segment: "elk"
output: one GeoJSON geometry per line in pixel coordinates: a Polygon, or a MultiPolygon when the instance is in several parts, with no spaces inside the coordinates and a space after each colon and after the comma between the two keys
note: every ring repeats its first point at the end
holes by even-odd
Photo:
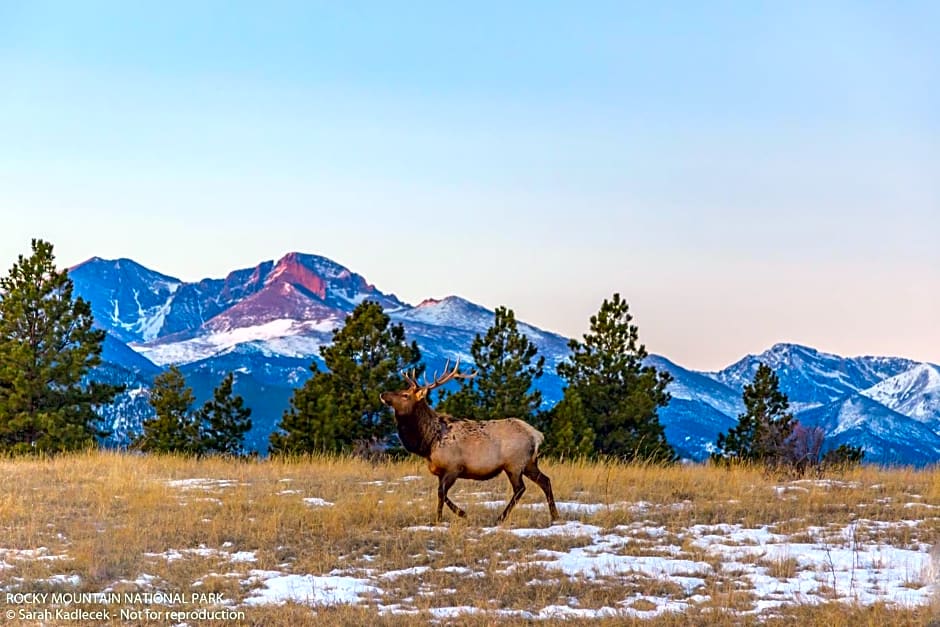
{"type": "Polygon", "coordinates": [[[427,400],[430,391],[454,379],[470,379],[478,373],[459,373],[459,358],[452,371],[448,371],[449,360],[441,377],[435,376],[433,382],[419,385],[413,370],[410,376],[405,372],[400,373],[409,387],[399,391],[385,391],[380,396],[381,402],[394,410],[400,439],[406,450],[427,460],[430,472],[439,478],[436,522],[441,522],[444,504],[461,518],[467,514],[447,497],[447,493],[457,479],[489,480],[502,472],[506,473],[513,490],[510,500],[497,519],[498,524],[504,521],[525,491],[524,476],[537,484],[544,492],[553,521],[559,518],[549,477],[541,472],[537,465],[538,449],[544,438],[543,434],[524,421],[514,418],[484,421],[454,419],[431,408],[427,400]]]}

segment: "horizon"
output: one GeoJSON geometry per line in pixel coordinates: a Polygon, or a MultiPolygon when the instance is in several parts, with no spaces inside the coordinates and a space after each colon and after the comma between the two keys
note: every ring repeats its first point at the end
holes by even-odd
{"type": "Polygon", "coordinates": [[[617,291],[626,299],[646,349],[694,370],[713,371],[778,343],[795,343],[838,355],[884,355],[940,364],[940,85],[940,4],[871,5],[819,3],[636,6],[603,1],[573,10],[536,3],[474,5],[473,10],[434,4],[333,6],[288,2],[265,8],[239,3],[169,3],[152,6],[55,2],[0,5],[0,71],[7,89],[0,103],[0,213],[0,270],[5,273],[34,236],[52,242],[60,265],[95,257],[128,259],[186,281],[223,275],[293,251],[326,256],[408,303],[454,294],[490,309],[504,304],[527,324],[579,339],[603,300],[617,291]]]}

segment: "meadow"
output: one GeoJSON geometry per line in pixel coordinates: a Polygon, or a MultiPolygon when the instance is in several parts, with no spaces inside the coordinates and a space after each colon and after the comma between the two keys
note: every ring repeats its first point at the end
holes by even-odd
{"type": "Polygon", "coordinates": [[[375,463],[348,457],[265,460],[193,459],[95,452],[49,458],[0,459],[0,611],[4,624],[278,625],[571,624],[715,625],[926,625],[939,620],[936,543],[940,534],[940,471],[862,467],[827,476],[800,479],[769,475],[756,469],[676,465],[672,467],[542,461],[542,468],[552,479],[563,520],[551,526],[542,494],[532,483],[505,525],[494,521],[510,492],[504,476],[487,482],[458,481],[449,496],[469,514],[460,520],[445,509],[445,523],[433,525],[437,483],[418,459],[375,463]]]}

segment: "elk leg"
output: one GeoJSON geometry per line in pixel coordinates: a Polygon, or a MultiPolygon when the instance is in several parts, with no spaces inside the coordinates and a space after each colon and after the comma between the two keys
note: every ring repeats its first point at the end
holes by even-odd
{"type": "Polygon", "coordinates": [[[454,514],[461,518],[466,517],[466,512],[458,506],[452,502],[449,498],[445,496],[445,504],[452,510],[454,514]]]}
{"type": "Polygon", "coordinates": [[[451,510],[460,517],[465,517],[465,512],[458,507],[447,497],[447,493],[453,485],[458,477],[458,473],[448,473],[439,477],[438,501],[437,508],[437,516],[436,521],[441,523],[442,517],[443,505],[446,503],[451,510]]]}
{"type": "Polygon", "coordinates": [[[514,474],[507,470],[506,473],[513,488],[514,492],[504,511],[501,513],[497,519],[497,523],[503,522],[512,510],[525,491],[525,485],[521,473],[514,474]]]}
{"type": "Polygon", "coordinates": [[[554,521],[560,518],[554,499],[551,483],[549,477],[540,471],[535,461],[534,461],[528,465],[524,471],[525,476],[537,484],[542,490],[546,497],[550,512],[551,520],[554,521]]]}

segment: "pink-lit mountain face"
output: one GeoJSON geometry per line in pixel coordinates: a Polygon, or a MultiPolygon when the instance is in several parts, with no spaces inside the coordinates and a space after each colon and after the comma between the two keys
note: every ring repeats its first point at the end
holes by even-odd
{"type": "Polygon", "coordinates": [[[384,295],[358,275],[328,259],[319,256],[290,253],[276,262],[265,261],[252,268],[233,271],[223,279],[206,279],[193,283],[187,283],[152,271],[128,259],[110,260],[93,258],[71,269],[70,274],[78,294],[91,301],[97,323],[123,341],[137,345],[158,345],[197,335],[262,325],[279,320],[292,320],[303,323],[341,319],[359,303],[366,299],[378,302],[386,309],[397,309],[405,306],[393,295],[384,295]]]}
{"type": "MultiPolygon", "coordinates": [[[[469,357],[469,346],[475,333],[483,333],[492,321],[494,313],[458,297],[427,300],[414,307],[378,290],[361,276],[324,257],[291,252],[275,262],[265,261],[252,268],[234,271],[223,279],[207,279],[191,284],[152,271],[128,259],[111,261],[95,258],[70,269],[77,293],[91,301],[98,324],[158,365],[189,364],[234,351],[255,350],[265,354],[317,359],[320,347],[331,342],[333,330],[341,326],[347,315],[364,300],[378,302],[394,321],[404,324],[410,336],[421,344],[430,358],[469,357]]],[[[522,324],[521,328],[551,357],[561,359],[566,352],[566,338],[522,324]]]]}

